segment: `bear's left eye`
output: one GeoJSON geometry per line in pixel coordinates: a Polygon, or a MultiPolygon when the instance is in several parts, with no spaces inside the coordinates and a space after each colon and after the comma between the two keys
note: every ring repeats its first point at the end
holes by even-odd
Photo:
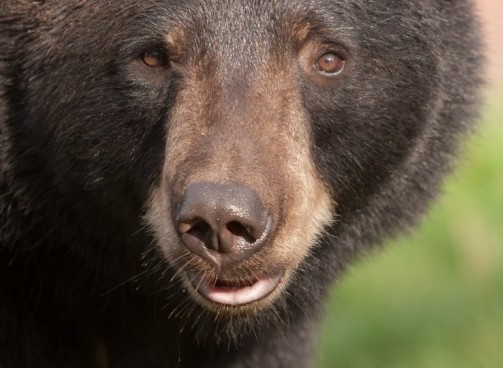
{"type": "Polygon", "coordinates": [[[162,67],[166,65],[166,58],[161,51],[157,50],[149,50],[144,52],[141,56],[143,63],[147,66],[151,68],[155,68],[162,67]]]}
{"type": "Polygon", "coordinates": [[[321,56],[315,61],[314,66],[315,69],[322,74],[329,76],[334,76],[339,74],[343,71],[345,64],[345,60],[338,55],[332,52],[327,52],[321,56]]]}

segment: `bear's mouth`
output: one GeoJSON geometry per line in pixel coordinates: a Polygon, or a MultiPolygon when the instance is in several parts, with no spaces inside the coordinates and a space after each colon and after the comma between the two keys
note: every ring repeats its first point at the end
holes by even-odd
{"type": "Polygon", "coordinates": [[[274,291],[282,282],[283,278],[282,274],[266,277],[257,278],[248,280],[230,281],[217,279],[216,281],[212,282],[200,274],[191,274],[189,278],[194,290],[206,299],[214,303],[231,306],[238,306],[248,304],[257,301],[266,297],[274,291]]]}

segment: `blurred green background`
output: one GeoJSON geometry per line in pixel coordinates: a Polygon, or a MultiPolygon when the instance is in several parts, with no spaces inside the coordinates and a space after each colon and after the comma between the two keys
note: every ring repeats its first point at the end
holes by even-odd
{"type": "Polygon", "coordinates": [[[466,142],[465,158],[445,185],[443,195],[414,235],[395,241],[382,251],[369,255],[361,262],[350,269],[335,288],[327,307],[329,314],[323,326],[317,367],[366,368],[503,368],[503,90],[489,93],[479,133],[466,142]]]}

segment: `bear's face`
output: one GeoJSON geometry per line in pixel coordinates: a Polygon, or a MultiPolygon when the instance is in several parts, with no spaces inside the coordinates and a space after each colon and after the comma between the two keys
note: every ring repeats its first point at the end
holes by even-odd
{"type": "MultiPolygon", "coordinates": [[[[334,207],[327,187],[314,163],[308,112],[303,104],[302,79],[319,86],[339,85],[347,72],[341,45],[326,42],[318,36],[311,37],[305,20],[298,14],[284,14],[284,18],[273,21],[274,15],[271,10],[258,8],[255,16],[242,23],[241,16],[246,10],[236,9],[228,13],[217,7],[207,9],[189,22],[174,20],[167,29],[167,50],[173,50],[171,54],[157,50],[153,70],[144,59],[137,61],[136,78],[144,78],[146,73],[157,73],[161,78],[168,71],[176,82],[176,98],[168,117],[165,159],[160,181],[152,192],[146,216],[169,263],[175,267],[194,298],[210,308],[233,307],[232,310],[262,307],[281,294],[291,274],[305,258],[325,225],[331,222],[334,207]],[[203,22],[208,27],[187,26],[203,22]],[[212,17],[227,18],[226,24],[212,17]]],[[[184,15],[184,8],[176,16],[184,15]]]]}
{"type": "Polygon", "coordinates": [[[19,53],[25,77],[17,90],[29,108],[17,107],[26,123],[22,141],[44,153],[36,155],[46,169],[45,176],[58,196],[57,204],[94,221],[81,221],[83,231],[106,239],[127,238],[132,228],[144,223],[162,257],[166,265],[200,305],[219,313],[256,312],[289,295],[291,280],[299,274],[321,238],[329,245],[327,230],[337,240],[337,223],[348,223],[395,172],[414,149],[432,104],[431,97],[437,71],[424,38],[414,33],[414,23],[392,23],[385,11],[390,4],[374,4],[372,11],[361,9],[359,2],[312,1],[197,1],[149,2],[139,1],[113,2],[87,1],[75,5],[41,6],[36,16],[39,29],[37,36],[27,34],[27,50],[19,53]]]}

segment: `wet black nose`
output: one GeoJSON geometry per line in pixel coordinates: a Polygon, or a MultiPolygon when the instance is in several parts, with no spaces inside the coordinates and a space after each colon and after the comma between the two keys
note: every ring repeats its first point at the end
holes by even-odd
{"type": "Polygon", "coordinates": [[[177,217],[177,229],[183,243],[189,250],[213,263],[219,267],[225,267],[248,258],[263,246],[272,230],[272,218],[264,207],[258,195],[252,190],[244,186],[235,184],[219,184],[203,182],[191,184],[187,189],[178,208],[177,217]]]}

